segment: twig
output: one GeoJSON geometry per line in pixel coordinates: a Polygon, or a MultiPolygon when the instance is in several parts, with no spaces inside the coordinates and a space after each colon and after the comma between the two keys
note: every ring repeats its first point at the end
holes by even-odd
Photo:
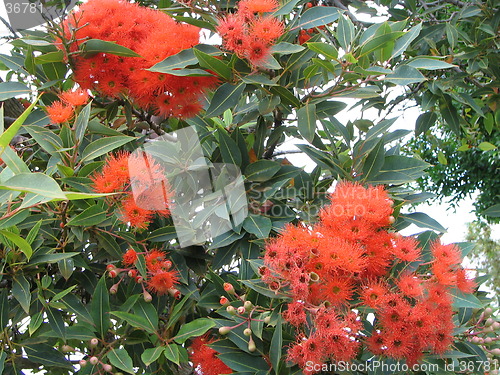
{"type": "MultiPolygon", "coordinates": [[[[283,125],[283,114],[280,109],[276,109],[274,112],[274,128],[276,129],[283,125]]],[[[279,142],[279,136],[278,139],[274,142],[270,146],[264,154],[262,159],[271,159],[273,156],[275,150],[279,142]]]]}

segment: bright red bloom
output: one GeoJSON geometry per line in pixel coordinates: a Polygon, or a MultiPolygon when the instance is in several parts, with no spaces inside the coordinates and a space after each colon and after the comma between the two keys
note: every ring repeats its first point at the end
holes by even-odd
{"type": "Polygon", "coordinates": [[[457,273],[457,286],[461,292],[466,293],[472,293],[477,286],[477,285],[473,278],[469,278],[465,269],[461,268],[456,271],[457,273]]]}
{"type": "Polygon", "coordinates": [[[279,6],[278,1],[274,0],[241,0],[238,4],[239,11],[245,14],[272,12],[276,10],[279,6]]]}
{"type": "Polygon", "coordinates": [[[215,339],[210,339],[207,334],[194,339],[191,345],[190,359],[194,366],[196,374],[201,375],[208,375],[231,374],[234,372],[217,357],[218,352],[211,348],[209,345],[215,342],[215,339]]]}
{"type": "Polygon", "coordinates": [[[178,283],[178,276],[176,271],[166,271],[162,270],[157,272],[156,272],[149,278],[148,283],[148,288],[154,292],[159,295],[164,295],[168,294],[170,289],[176,284],[178,283]]]}
{"type": "Polygon", "coordinates": [[[443,245],[438,240],[432,244],[431,248],[431,252],[435,259],[440,262],[444,264],[453,265],[457,265],[462,262],[460,248],[454,244],[443,245]]]}
{"type": "Polygon", "coordinates": [[[67,105],[60,101],[56,101],[46,108],[49,117],[52,123],[56,124],[60,124],[68,121],[72,118],[74,114],[74,110],[72,106],[67,105]]]}
{"type": "Polygon", "coordinates": [[[153,215],[151,211],[143,209],[137,205],[132,195],[130,195],[121,201],[122,207],[120,211],[121,215],[121,220],[125,223],[129,223],[133,228],[143,229],[147,228],[151,220],[153,215]]]}
{"type": "Polygon", "coordinates": [[[269,44],[273,42],[282,35],[284,31],[284,27],[282,23],[277,19],[273,17],[263,17],[254,19],[250,25],[250,35],[254,35],[259,37],[263,41],[269,44]]]}
{"type": "Polygon", "coordinates": [[[421,284],[421,280],[413,274],[409,273],[404,273],[397,281],[397,285],[400,290],[405,296],[415,298],[419,297],[423,295],[423,288],[421,284]]]}
{"type": "Polygon", "coordinates": [[[145,255],[146,267],[149,273],[154,273],[159,271],[163,269],[163,265],[166,259],[166,255],[164,252],[157,250],[152,250],[145,255]]]}
{"type": "Polygon", "coordinates": [[[87,91],[80,88],[77,89],[73,91],[66,91],[64,92],[59,96],[62,101],[72,106],[78,106],[86,104],[88,102],[89,96],[87,91]]]}
{"type": "Polygon", "coordinates": [[[126,266],[131,266],[137,261],[138,257],[136,252],[134,249],[130,249],[123,255],[122,264],[126,266]]]}
{"type": "Polygon", "coordinates": [[[371,282],[366,285],[361,291],[360,296],[364,304],[373,308],[377,308],[381,306],[384,302],[389,290],[387,285],[381,281],[377,281],[375,282],[371,282]]]}
{"type": "Polygon", "coordinates": [[[413,262],[419,260],[421,256],[421,251],[418,246],[418,242],[415,238],[409,237],[400,237],[395,239],[395,243],[392,251],[395,257],[403,261],[409,262],[413,262]]]}

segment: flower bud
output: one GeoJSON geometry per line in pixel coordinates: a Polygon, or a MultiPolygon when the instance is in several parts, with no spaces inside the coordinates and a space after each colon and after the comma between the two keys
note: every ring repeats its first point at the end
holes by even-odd
{"type": "Polygon", "coordinates": [[[487,327],[491,326],[492,324],[493,326],[494,320],[492,318],[488,318],[485,323],[484,325],[487,327]]]}
{"type": "Polygon", "coordinates": [[[110,278],[116,278],[118,275],[118,273],[116,269],[113,269],[109,271],[108,274],[110,278]]]}
{"type": "Polygon", "coordinates": [[[489,318],[492,314],[493,311],[492,308],[489,307],[485,309],[484,312],[484,316],[487,318],[489,318]]]}
{"type": "Polygon", "coordinates": [[[82,360],[79,361],[79,364],[81,367],[85,367],[87,365],[87,361],[82,359],[82,360]]]}
{"type": "Polygon", "coordinates": [[[136,276],[135,281],[140,284],[143,283],[144,279],[142,276],[136,276]]]}
{"type": "Polygon", "coordinates": [[[113,285],[112,285],[109,290],[109,293],[113,295],[117,293],[118,289],[118,285],[119,287],[118,283],[113,285]]]}
{"type": "Polygon", "coordinates": [[[166,260],[164,261],[163,261],[162,265],[165,270],[169,270],[172,266],[173,265],[171,261],[170,260],[166,260]]]}
{"type": "Polygon", "coordinates": [[[264,319],[264,323],[269,324],[271,320],[271,316],[266,316],[264,319]]]}
{"type": "Polygon", "coordinates": [[[150,303],[152,301],[152,297],[150,293],[148,291],[144,290],[143,293],[143,298],[145,302],[150,303]]]}
{"type": "Polygon", "coordinates": [[[251,311],[254,306],[253,305],[251,301],[245,301],[244,303],[244,307],[246,311],[251,311]]]}
{"type": "Polygon", "coordinates": [[[112,372],[113,368],[111,365],[107,364],[103,364],[103,366],[102,367],[105,372],[112,372]]]}
{"type": "Polygon", "coordinates": [[[233,285],[227,282],[223,284],[223,287],[225,291],[229,294],[233,294],[233,295],[235,294],[235,290],[233,285]]]}
{"type": "Polygon", "coordinates": [[[224,326],[219,328],[219,334],[223,335],[227,335],[232,329],[233,328],[226,326],[224,326]]]}
{"type": "Polygon", "coordinates": [[[99,359],[95,356],[92,356],[89,360],[90,364],[94,365],[94,366],[98,364],[99,363],[99,359]]]}
{"type": "Polygon", "coordinates": [[[68,345],[64,345],[61,347],[61,351],[65,353],[72,352],[75,350],[74,348],[68,345]]]}
{"type": "Polygon", "coordinates": [[[253,331],[249,328],[246,328],[243,332],[244,335],[247,336],[251,336],[252,332],[253,331]]]}
{"type": "Polygon", "coordinates": [[[106,267],[107,272],[108,271],[115,270],[116,268],[116,266],[112,264],[108,264],[106,267]]]}
{"type": "Polygon", "coordinates": [[[391,215],[391,217],[390,215],[388,219],[389,223],[390,224],[394,224],[395,222],[395,217],[391,215]]]}
{"type": "Polygon", "coordinates": [[[246,310],[244,306],[241,306],[237,308],[237,310],[238,314],[242,315],[246,313],[246,310]]]}
{"type": "Polygon", "coordinates": [[[226,307],[226,311],[230,314],[232,315],[236,315],[236,310],[234,306],[229,305],[229,306],[226,307]]]}
{"type": "Polygon", "coordinates": [[[486,344],[490,344],[494,341],[493,340],[491,337],[487,337],[484,339],[484,343],[486,344]]]}
{"type": "Polygon", "coordinates": [[[90,348],[94,348],[99,344],[99,340],[96,338],[92,338],[90,341],[89,346],[90,348]]]}
{"type": "Polygon", "coordinates": [[[137,274],[137,270],[133,269],[128,271],[128,276],[131,278],[136,278],[137,274]]]}
{"type": "Polygon", "coordinates": [[[256,350],[256,346],[254,340],[250,337],[248,345],[248,349],[250,352],[254,352],[256,350]]]}
{"type": "Polygon", "coordinates": [[[494,322],[491,327],[492,327],[493,330],[496,331],[500,330],[500,322],[494,322]]]}
{"type": "Polygon", "coordinates": [[[475,336],[473,338],[472,336],[471,342],[475,344],[479,344],[481,340],[479,337],[475,336]]]}
{"type": "Polygon", "coordinates": [[[492,352],[489,352],[495,356],[500,356],[500,348],[496,348],[490,351],[492,352]]]}
{"type": "Polygon", "coordinates": [[[176,299],[180,299],[181,297],[181,292],[178,290],[174,288],[170,288],[168,291],[169,295],[176,299]]]}
{"type": "Polygon", "coordinates": [[[222,306],[227,306],[229,304],[229,300],[224,296],[221,296],[220,299],[220,301],[219,301],[222,306]]]}

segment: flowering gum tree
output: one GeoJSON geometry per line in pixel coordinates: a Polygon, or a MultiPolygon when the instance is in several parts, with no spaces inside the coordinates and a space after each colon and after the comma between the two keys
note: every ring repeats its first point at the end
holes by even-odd
{"type": "Polygon", "coordinates": [[[423,1],[361,2],[242,0],[234,2],[89,0],[43,30],[26,30],[12,38],[10,55],[0,55],[8,81],[0,83],[0,99],[19,104],[23,110],[13,115],[5,104],[4,132],[0,135],[0,373],[9,375],[31,373],[95,375],[100,374],[308,374],[343,371],[355,375],[391,373],[496,374],[500,324],[485,292],[477,290],[487,277],[461,264],[473,243],[444,244],[439,237],[447,230],[437,221],[406,206],[428,199],[429,193],[416,191],[412,183],[433,166],[400,152],[401,139],[411,131],[394,129],[390,109],[379,119],[345,120],[346,97],[352,98],[363,114],[367,108],[391,109],[387,96],[394,88],[416,94],[427,83],[443,103],[417,122],[455,118],[451,90],[444,80],[457,65],[443,43],[452,50],[463,35],[440,21],[446,11],[465,22],[473,16],[489,18],[490,10],[459,1],[443,1],[433,13],[423,1]],[[282,144],[290,139],[315,168],[310,172],[292,164],[282,144]],[[384,20],[369,24],[359,19],[361,13],[382,13],[384,20]],[[400,232],[413,223],[422,230],[410,237],[400,232]]]}

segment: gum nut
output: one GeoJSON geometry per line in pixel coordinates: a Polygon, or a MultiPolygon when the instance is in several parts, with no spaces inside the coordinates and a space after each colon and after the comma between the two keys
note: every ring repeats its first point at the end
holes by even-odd
{"type": "Polygon", "coordinates": [[[99,363],[99,359],[95,356],[92,356],[89,360],[90,364],[95,365],[97,365],[99,363]]]}

